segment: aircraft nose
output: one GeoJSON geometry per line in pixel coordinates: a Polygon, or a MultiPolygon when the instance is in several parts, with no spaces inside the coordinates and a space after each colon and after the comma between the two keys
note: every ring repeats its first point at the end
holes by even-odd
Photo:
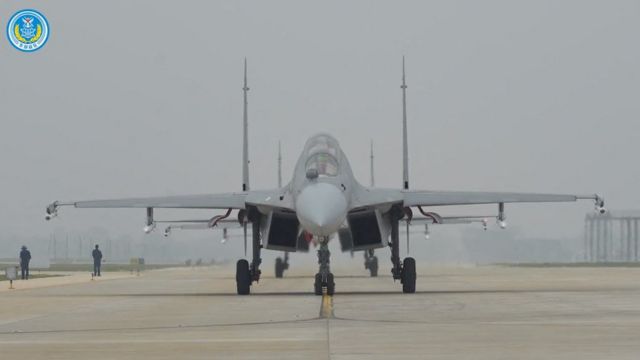
{"type": "Polygon", "coordinates": [[[328,236],[337,231],[345,219],[347,210],[347,202],[342,192],[336,186],[326,183],[316,183],[305,187],[296,199],[296,210],[297,216],[302,226],[308,231],[317,236],[328,236]]]}

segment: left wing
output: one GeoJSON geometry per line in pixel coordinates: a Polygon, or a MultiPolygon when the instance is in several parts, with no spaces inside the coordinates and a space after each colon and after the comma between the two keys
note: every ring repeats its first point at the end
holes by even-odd
{"type": "Polygon", "coordinates": [[[460,224],[483,223],[487,224],[489,219],[497,219],[496,215],[481,216],[477,216],[440,216],[436,219],[431,217],[422,217],[412,218],[409,222],[410,225],[437,224],[460,224]]]}
{"type": "Polygon", "coordinates": [[[603,198],[596,194],[588,195],[560,194],[523,193],[507,192],[483,192],[449,191],[409,190],[404,190],[369,188],[357,191],[355,195],[354,207],[390,206],[396,204],[405,207],[460,205],[491,204],[520,203],[549,202],[574,202],[581,199],[589,199],[595,202],[596,210],[601,213],[605,212],[603,198]]]}

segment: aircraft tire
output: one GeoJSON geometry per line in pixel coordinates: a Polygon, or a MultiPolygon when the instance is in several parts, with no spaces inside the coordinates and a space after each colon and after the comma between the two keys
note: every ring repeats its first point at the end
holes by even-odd
{"type": "Polygon", "coordinates": [[[314,290],[314,294],[317,295],[322,295],[322,279],[320,274],[319,273],[315,275],[314,290]]]}
{"type": "Polygon", "coordinates": [[[373,277],[377,277],[378,275],[378,258],[375,256],[371,258],[370,263],[368,266],[368,268],[370,272],[370,276],[373,277]]]}
{"type": "Polygon", "coordinates": [[[403,260],[402,277],[403,293],[415,293],[416,277],[416,269],[415,258],[408,257],[403,260]]]}
{"type": "Polygon", "coordinates": [[[251,276],[249,268],[249,262],[245,259],[241,259],[237,261],[236,273],[237,293],[239,295],[246,295],[250,294],[251,276]]]}
{"type": "Polygon", "coordinates": [[[277,257],[275,261],[275,277],[278,278],[283,278],[283,275],[285,268],[283,261],[281,257],[277,257]]]}
{"type": "Polygon", "coordinates": [[[328,274],[327,279],[326,287],[327,291],[327,295],[331,296],[334,295],[335,291],[335,285],[334,278],[333,274],[328,274]]]}

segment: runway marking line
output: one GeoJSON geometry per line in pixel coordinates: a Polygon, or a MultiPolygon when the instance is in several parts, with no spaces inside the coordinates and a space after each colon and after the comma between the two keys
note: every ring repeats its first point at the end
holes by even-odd
{"type": "Polygon", "coordinates": [[[194,339],[115,339],[111,340],[107,339],[103,340],[20,340],[0,340],[0,344],[7,345],[56,345],[71,344],[75,345],[84,344],[100,345],[121,344],[146,344],[169,343],[231,343],[235,342],[252,343],[268,343],[278,341],[294,343],[297,342],[315,342],[318,338],[299,338],[295,339],[287,338],[269,338],[253,339],[239,338],[217,339],[199,339],[194,339]]]}
{"type": "Polygon", "coordinates": [[[319,313],[320,318],[334,318],[333,302],[333,298],[332,296],[327,294],[325,289],[324,291],[323,289],[322,302],[321,301],[320,315],[319,313]]]}

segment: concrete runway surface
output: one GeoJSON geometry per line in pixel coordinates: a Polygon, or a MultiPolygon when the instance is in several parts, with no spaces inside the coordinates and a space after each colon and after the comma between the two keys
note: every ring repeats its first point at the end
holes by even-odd
{"type": "MultiPolygon", "coordinates": [[[[357,260],[352,268],[336,267],[336,295],[331,298],[311,295],[314,268],[292,269],[285,273],[285,279],[273,279],[271,266],[265,266],[260,284],[254,285],[250,296],[235,296],[234,267],[177,268],[144,272],[140,277],[113,273],[95,281],[59,278],[21,289],[0,292],[0,358],[7,359],[432,359],[640,359],[640,268],[546,268],[474,267],[420,267],[416,294],[400,294],[401,286],[386,275],[371,279],[357,260]]],[[[380,274],[388,274],[388,268],[380,268],[380,274]]]]}

